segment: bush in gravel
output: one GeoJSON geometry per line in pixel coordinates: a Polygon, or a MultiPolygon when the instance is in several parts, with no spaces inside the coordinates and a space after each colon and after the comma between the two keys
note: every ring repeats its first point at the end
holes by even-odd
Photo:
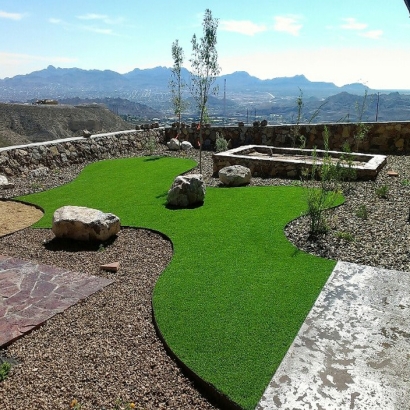
{"type": "Polygon", "coordinates": [[[388,185],[385,184],[381,186],[376,188],[375,191],[376,195],[380,198],[382,198],[386,199],[388,196],[389,189],[388,185]]]}
{"type": "Polygon", "coordinates": [[[9,372],[11,368],[11,364],[7,362],[3,362],[0,366],[0,382],[4,380],[8,377],[9,372]]]}
{"type": "Polygon", "coordinates": [[[306,192],[307,209],[306,213],[310,220],[310,227],[309,234],[313,238],[328,231],[328,225],[325,214],[325,211],[335,205],[340,189],[340,183],[342,176],[342,168],[339,163],[335,164],[329,154],[329,132],[327,127],[325,127],[324,140],[324,145],[325,149],[322,159],[322,163],[320,171],[318,165],[318,159],[316,150],[314,149],[312,154],[313,158],[313,163],[310,171],[305,171],[304,173],[307,191],[306,192]],[[319,187],[316,187],[315,180],[319,175],[319,187]]]}
{"type": "Polygon", "coordinates": [[[81,407],[81,403],[79,403],[77,399],[72,399],[70,403],[70,409],[76,410],[80,410],[82,406],[81,407]]]}
{"type": "Polygon", "coordinates": [[[351,233],[343,231],[339,231],[336,233],[336,237],[340,239],[344,240],[348,242],[352,242],[354,241],[354,237],[351,233]]]}
{"type": "Polygon", "coordinates": [[[356,211],[356,216],[362,219],[365,219],[365,221],[368,217],[368,211],[366,205],[362,204],[363,205],[360,205],[356,211]]]}

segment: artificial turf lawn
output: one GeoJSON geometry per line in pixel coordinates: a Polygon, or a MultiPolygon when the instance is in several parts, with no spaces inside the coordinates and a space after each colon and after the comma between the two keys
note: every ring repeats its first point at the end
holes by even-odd
{"type": "Polygon", "coordinates": [[[156,284],[153,296],[154,314],[160,330],[170,348],[189,368],[245,409],[254,409],[323,286],[335,265],[334,261],[321,259],[297,250],[285,237],[283,231],[286,223],[300,215],[307,208],[303,187],[271,187],[207,188],[204,206],[191,209],[172,210],[165,207],[167,192],[175,176],[192,168],[196,163],[187,159],[146,157],[104,161],[90,165],[70,184],[44,192],[18,198],[39,205],[45,210],[45,216],[34,226],[50,228],[53,211],[63,205],[78,205],[96,208],[119,215],[123,226],[145,227],[161,231],[173,241],[174,257],[156,284]]]}

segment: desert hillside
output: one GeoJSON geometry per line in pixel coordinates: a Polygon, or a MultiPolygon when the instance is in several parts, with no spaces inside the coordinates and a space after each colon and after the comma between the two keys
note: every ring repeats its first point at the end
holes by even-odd
{"type": "Polygon", "coordinates": [[[0,103],[0,147],[38,142],[81,136],[84,129],[94,133],[111,132],[129,129],[133,128],[132,124],[126,122],[103,106],[96,104],[72,106],[73,105],[50,105],[42,104],[36,105],[18,104],[0,103]]]}

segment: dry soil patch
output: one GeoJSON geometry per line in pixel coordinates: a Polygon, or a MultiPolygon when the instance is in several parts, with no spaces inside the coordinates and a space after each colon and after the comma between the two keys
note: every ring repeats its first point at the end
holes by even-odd
{"type": "Polygon", "coordinates": [[[30,226],[36,222],[43,216],[43,212],[39,209],[34,206],[28,205],[20,202],[10,201],[0,201],[0,236],[8,234],[30,226]]]}

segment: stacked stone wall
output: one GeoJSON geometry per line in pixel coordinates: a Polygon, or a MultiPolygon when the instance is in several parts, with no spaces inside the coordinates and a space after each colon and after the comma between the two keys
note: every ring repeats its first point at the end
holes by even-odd
{"type": "MultiPolygon", "coordinates": [[[[114,133],[95,135],[90,138],[73,138],[32,144],[11,148],[0,148],[0,173],[10,176],[17,175],[26,175],[32,170],[42,167],[55,168],[67,166],[72,164],[131,155],[135,152],[145,149],[148,141],[153,137],[157,143],[165,143],[177,135],[177,128],[158,128],[118,132],[114,133]]],[[[326,124],[330,134],[329,149],[341,151],[346,141],[353,151],[376,154],[410,155],[410,122],[395,122],[393,123],[366,123],[370,130],[364,141],[358,143],[354,137],[358,129],[356,124],[348,123],[326,124]]],[[[206,127],[203,131],[203,149],[214,149],[217,133],[228,141],[230,148],[252,144],[282,147],[301,146],[299,141],[294,142],[295,128],[294,124],[277,126],[206,127]]],[[[306,143],[306,148],[314,148],[323,149],[324,124],[300,125],[299,134],[305,137],[306,143]]],[[[185,126],[182,131],[179,139],[190,141],[195,147],[200,133],[196,126],[189,127],[185,126]]]]}
{"type": "MultiPolygon", "coordinates": [[[[357,141],[354,136],[358,134],[358,125],[351,123],[319,124],[300,124],[298,131],[295,125],[251,126],[225,127],[214,126],[203,129],[203,149],[214,149],[217,134],[222,135],[229,143],[230,148],[253,144],[283,147],[300,147],[301,143],[295,136],[297,132],[306,139],[306,148],[315,148],[324,149],[324,138],[325,125],[329,131],[329,149],[341,151],[344,144],[348,143],[352,151],[377,154],[393,155],[410,154],[410,122],[378,122],[364,124],[369,130],[366,138],[362,141],[357,141]]],[[[195,125],[190,127],[185,126],[181,131],[180,139],[190,141],[194,146],[198,143],[199,131],[195,125]]],[[[175,138],[178,130],[174,127],[166,130],[166,139],[175,138]]]]}
{"type": "Polygon", "coordinates": [[[72,164],[131,155],[146,148],[150,139],[154,139],[156,143],[164,143],[165,130],[162,127],[154,129],[122,132],[97,135],[90,138],[75,138],[27,145],[11,148],[4,148],[0,149],[0,173],[8,176],[23,175],[27,175],[32,170],[44,167],[51,169],[68,166],[72,164]]]}

